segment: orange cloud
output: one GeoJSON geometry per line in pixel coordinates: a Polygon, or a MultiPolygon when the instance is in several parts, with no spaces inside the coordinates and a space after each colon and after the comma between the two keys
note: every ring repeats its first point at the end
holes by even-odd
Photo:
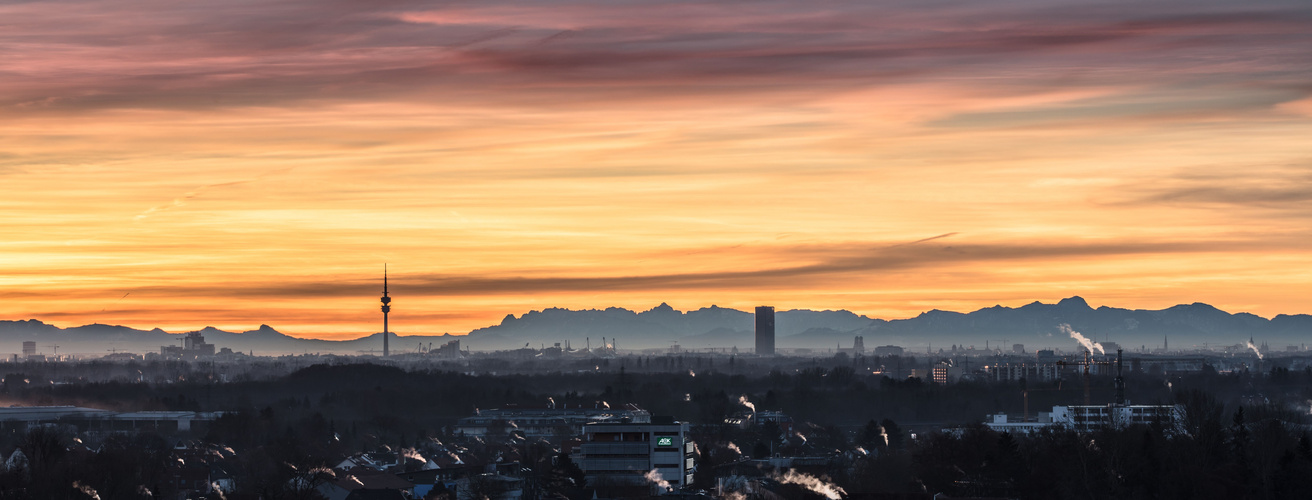
{"type": "Polygon", "coordinates": [[[403,333],[460,333],[543,307],[725,307],[845,308],[878,318],[1081,295],[1110,305],[1151,308],[1196,301],[1269,315],[1300,311],[1309,259],[1309,114],[1305,114],[1309,7],[1291,3],[1206,7],[1174,2],[1111,9],[1088,3],[1058,10],[1022,2],[921,7],[854,3],[652,4],[500,2],[423,8],[344,2],[218,3],[187,9],[87,0],[71,8],[35,2],[0,5],[0,42],[11,49],[0,70],[0,317],[49,319],[64,326],[94,322],[184,330],[210,325],[242,331],[265,323],[299,336],[352,337],[378,330],[377,275],[383,261],[394,266],[395,328],[403,333]]]}

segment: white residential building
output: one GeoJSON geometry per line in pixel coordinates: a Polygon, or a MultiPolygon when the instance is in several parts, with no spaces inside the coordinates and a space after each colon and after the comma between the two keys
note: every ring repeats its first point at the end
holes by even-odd
{"type": "Polygon", "coordinates": [[[1168,432],[1180,432],[1185,410],[1181,405],[1074,405],[1070,406],[1054,406],[1051,412],[1040,412],[1037,419],[1030,421],[1011,421],[1006,414],[992,414],[984,424],[995,431],[1027,434],[1047,428],[1068,428],[1080,432],[1087,432],[1105,427],[1122,428],[1134,425],[1151,425],[1159,423],[1167,428],[1168,432]]]}

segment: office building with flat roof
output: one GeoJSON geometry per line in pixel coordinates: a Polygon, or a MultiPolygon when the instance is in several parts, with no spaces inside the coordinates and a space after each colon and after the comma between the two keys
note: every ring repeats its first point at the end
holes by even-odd
{"type": "MultiPolygon", "coordinates": [[[[585,425],[579,465],[586,475],[588,484],[611,481],[637,485],[653,483],[653,489],[660,489],[654,475],[667,482],[671,489],[677,490],[691,483],[695,454],[695,445],[688,439],[689,423],[675,421],[669,417],[653,417],[650,423],[596,423],[585,425]]],[[[655,491],[657,495],[666,491],[655,491]]]]}
{"type": "Polygon", "coordinates": [[[877,346],[874,351],[875,356],[883,357],[884,356],[904,356],[905,350],[903,347],[892,345],[877,346]]]}
{"type": "Polygon", "coordinates": [[[771,356],[775,354],[775,314],[773,306],[758,306],[755,310],[755,354],[763,356],[771,356]]]}

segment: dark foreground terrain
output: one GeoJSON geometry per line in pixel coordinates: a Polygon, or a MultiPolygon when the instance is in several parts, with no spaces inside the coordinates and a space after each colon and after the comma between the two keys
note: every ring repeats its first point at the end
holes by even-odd
{"type": "MultiPolygon", "coordinates": [[[[390,475],[441,468],[454,478],[414,496],[429,498],[502,498],[507,493],[469,479],[453,488],[463,471],[489,471],[515,478],[520,498],[631,497],[649,493],[587,482],[570,456],[574,437],[568,429],[548,438],[527,438],[509,424],[478,438],[457,432],[457,420],[491,407],[633,405],[689,423],[699,453],[694,485],[683,493],[732,498],[924,498],[940,493],[950,497],[1047,498],[1306,498],[1312,494],[1312,446],[1307,425],[1312,391],[1312,369],[1289,369],[1289,360],[1242,372],[1134,373],[1127,377],[1127,397],[1137,403],[1179,403],[1186,409],[1181,426],[1147,425],[1082,433],[1056,429],[1028,436],[997,433],[979,425],[990,412],[1023,412],[1022,386],[1030,389],[1029,412],[1059,404],[1079,404],[1079,378],[1044,383],[963,381],[945,385],[875,374],[862,361],[845,358],[795,359],[770,369],[739,370],[741,364],[670,357],[657,362],[622,358],[587,360],[596,369],[516,374],[510,365],[499,374],[436,364],[428,367],[344,362],[298,366],[276,361],[236,368],[196,362],[114,363],[19,363],[6,365],[2,391],[6,405],[69,405],[118,411],[224,412],[211,422],[198,422],[189,432],[167,427],[98,432],[60,423],[0,425],[0,498],[217,498],[238,499],[327,498],[325,484],[342,480],[345,459],[364,456],[380,457],[390,475]],[[724,480],[769,457],[798,459],[796,470],[816,482],[788,481],[764,473],[762,487],[742,491],[724,480]],[[751,406],[788,415],[790,424],[730,425],[751,406]]],[[[1091,378],[1094,402],[1109,401],[1111,378],[1091,378]]]]}

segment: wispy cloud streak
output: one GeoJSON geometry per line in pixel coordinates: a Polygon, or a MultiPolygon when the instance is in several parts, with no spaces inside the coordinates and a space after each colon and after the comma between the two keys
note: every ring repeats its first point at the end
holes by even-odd
{"type": "Polygon", "coordinates": [[[726,83],[768,94],[820,88],[853,89],[875,84],[967,77],[982,72],[1020,86],[1037,72],[1059,68],[1085,85],[1107,84],[1124,77],[1116,72],[1155,71],[1157,83],[1223,84],[1237,76],[1260,74],[1293,84],[1307,74],[1290,70],[1311,57],[1295,48],[1312,34],[1312,9],[1296,3],[1277,2],[1240,6],[1171,2],[1123,10],[1091,4],[1055,10],[1026,2],[1003,2],[988,10],[961,3],[926,8],[905,4],[674,3],[504,2],[434,6],[416,3],[287,2],[209,4],[184,10],[142,2],[90,1],[13,3],[0,9],[7,22],[0,42],[20,51],[0,67],[8,107],[21,110],[144,107],[183,108],[288,104],[307,100],[426,99],[435,93],[453,92],[487,103],[502,101],[494,93],[514,88],[521,96],[557,99],[568,93],[596,98],[621,89],[643,95],[712,93],[726,83]]]}
{"type": "Polygon", "coordinates": [[[374,268],[385,261],[396,268],[397,321],[438,331],[466,331],[531,308],[770,303],[783,307],[844,308],[889,318],[935,307],[962,310],[1012,300],[1056,299],[1074,292],[1145,307],[1197,301],[1262,313],[1298,311],[1312,261],[1307,141],[1312,125],[1312,4],[1302,1],[1038,2],[626,2],[569,0],[468,2],[255,0],[183,4],[148,0],[61,0],[0,3],[0,176],[0,317],[48,312],[64,320],[200,328],[211,317],[241,329],[278,319],[287,331],[371,331],[376,325],[374,268]]]}
{"type": "MultiPolygon", "coordinates": [[[[1139,255],[1177,255],[1183,253],[1213,253],[1271,249],[1269,242],[1213,241],[1013,245],[1009,244],[907,245],[857,244],[819,248],[770,249],[765,251],[815,261],[808,264],[756,270],[731,270],[712,272],[595,276],[543,275],[541,270],[490,276],[411,273],[391,279],[394,286],[408,294],[423,296],[442,296],[623,291],[647,290],[681,292],[703,289],[711,290],[773,288],[788,284],[799,286],[825,279],[863,274],[922,269],[937,266],[971,266],[1002,265],[1008,262],[1059,261],[1069,259],[1131,257],[1139,255]]],[[[272,297],[276,296],[323,297],[363,296],[373,292],[378,285],[371,280],[321,282],[312,280],[274,284],[249,284],[225,283],[217,287],[199,286],[143,286],[140,290],[162,295],[194,296],[235,295],[246,297],[272,297]]]]}

